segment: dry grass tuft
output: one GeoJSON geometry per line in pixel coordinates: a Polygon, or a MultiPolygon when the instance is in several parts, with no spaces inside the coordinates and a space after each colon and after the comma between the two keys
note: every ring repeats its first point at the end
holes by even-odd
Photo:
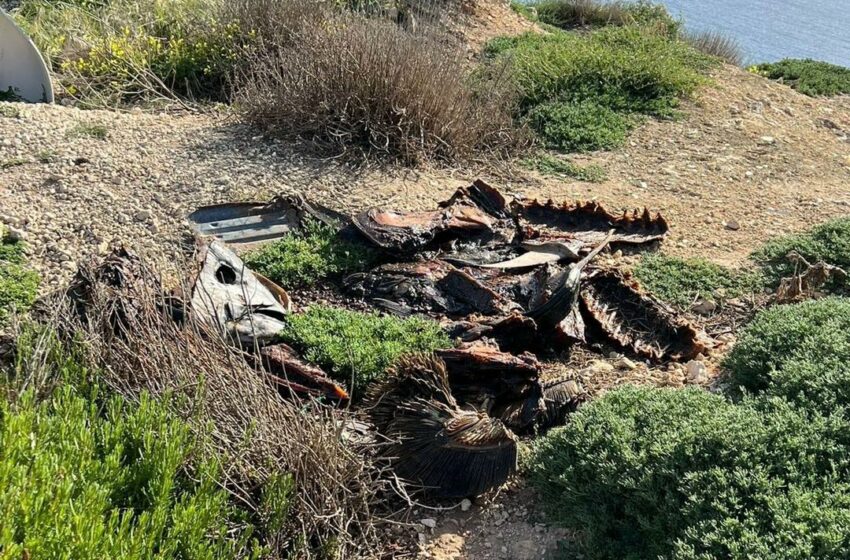
{"type": "Polygon", "coordinates": [[[421,29],[414,32],[384,17],[369,17],[356,13],[328,12],[326,17],[286,28],[282,38],[271,43],[265,38],[265,48],[237,80],[237,101],[248,121],[285,139],[304,141],[326,155],[374,156],[410,164],[428,161],[452,162],[493,155],[504,155],[522,143],[522,133],[516,131],[511,118],[510,90],[491,77],[486,87],[477,87],[462,51],[442,36],[421,29]]]}
{"type": "Polygon", "coordinates": [[[264,523],[262,537],[275,557],[320,558],[327,557],[356,558],[373,556],[382,544],[376,525],[386,506],[381,505],[386,488],[368,443],[358,443],[347,428],[352,419],[348,412],[331,410],[312,402],[284,401],[221,335],[191,321],[176,323],[168,312],[173,302],[145,275],[134,284],[125,272],[119,275],[122,286],[109,285],[110,275],[88,273],[89,278],[106,278],[76,292],[84,296],[86,314],[81,318],[78,307],[56,304],[62,310],[51,322],[79,342],[84,361],[100,374],[100,381],[115,392],[135,400],[145,391],[159,398],[167,394],[177,414],[188,422],[210,452],[221,457],[227,490],[264,523]],[[286,512],[270,511],[264,499],[269,484],[291,474],[294,484],[294,505],[286,512]]]}
{"type": "Polygon", "coordinates": [[[725,62],[737,66],[741,66],[743,62],[743,54],[739,44],[735,39],[721,33],[708,31],[710,32],[690,33],[683,34],[683,39],[697,50],[706,54],[719,58],[725,62]]]}

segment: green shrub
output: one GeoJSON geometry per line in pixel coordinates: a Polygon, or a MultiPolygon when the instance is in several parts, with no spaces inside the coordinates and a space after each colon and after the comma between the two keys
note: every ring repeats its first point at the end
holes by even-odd
{"type": "Polygon", "coordinates": [[[531,21],[538,21],[538,15],[535,7],[530,6],[530,5],[520,1],[516,0],[512,0],[510,4],[510,8],[516,13],[522,16],[531,21]]]}
{"type": "Polygon", "coordinates": [[[584,101],[577,103],[568,103],[554,102],[536,106],[528,113],[528,120],[531,127],[543,140],[547,147],[565,152],[582,152],[615,148],[623,144],[631,123],[623,114],[591,101],[584,101]]]}
{"type": "MultiPolygon", "coordinates": [[[[781,278],[788,277],[794,273],[794,264],[787,258],[788,252],[795,251],[812,264],[820,260],[850,272],[850,218],[838,218],[816,226],[805,232],[781,237],[770,241],[753,253],[752,258],[763,267],[768,277],[776,286],[781,278]]],[[[828,285],[827,289],[840,290],[849,287],[846,283],[842,285],[828,285]]]]}
{"type": "Polygon", "coordinates": [[[807,59],[785,59],[775,63],[766,63],[753,66],[750,70],[771,79],[781,80],[800,92],[810,96],[832,96],[850,93],[850,69],[829,63],[807,59]]]}
{"type": "Polygon", "coordinates": [[[0,328],[4,325],[13,309],[21,312],[25,311],[35,302],[40,281],[37,273],[25,266],[24,244],[20,242],[10,240],[5,234],[0,224],[0,328]]]}
{"type": "Polygon", "coordinates": [[[16,240],[14,241],[8,236],[2,225],[0,225],[0,262],[3,262],[15,264],[23,264],[25,261],[25,247],[23,243],[16,240]]]}
{"type": "Polygon", "coordinates": [[[337,379],[344,382],[353,382],[353,390],[362,390],[366,384],[379,377],[403,354],[417,352],[427,352],[451,346],[450,341],[438,323],[427,319],[413,318],[404,319],[316,305],[310,307],[303,313],[289,316],[286,329],[281,333],[281,338],[301,351],[306,359],[324,368],[337,379]]]}
{"type": "Polygon", "coordinates": [[[175,94],[188,97],[220,100],[226,98],[226,85],[244,42],[249,40],[236,23],[222,19],[222,2],[193,0],[166,1],[158,0],[117,0],[82,2],[56,2],[49,0],[23,0],[14,16],[51,62],[60,83],[67,92],[93,105],[113,105],[175,94]]]}
{"type": "Polygon", "coordinates": [[[0,262],[0,327],[5,322],[13,309],[22,312],[27,310],[36,300],[39,283],[39,277],[37,273],[21,265],[0,262]]]}
{"type": "Polygon", "coordinates": [[[673,117],[681,99],[691,94],[706,79],[700,74],[712,65],[712,59],[697,52],[686,44],[640,26],[606,27],[587,34],[556,32],[545,35],[529,33],[518,37],[494,39],[484,48],[493,71],[498,71],[503,63],[508,64],[519,95],[517,118],[530,124],[549,145],[570,150],[581,150],[612,147],[622,143],[634,113],[665,117],[673,117]]]}
{"type": "Polygon", "coordinates": [[[577,164],[562,158],[543,153],[530,158],[524,159],[521,163],[527,168],[535,170],[545,175],[564,176],[587,182],[596,183],[603,182],[607,177],[607,173],[601,166],[593,164],[584,166],[577,164]]]}
{"type": "Polygon", "coordinates": [[[683,259],[656,253],[644,255],[634,270],[635,276],[643,287],[664,301],[682,307],[687,307],[699,299],[721,300],[738,297],[761,290],[764,286],[764,279],[758,271],[734,271],[700,258],[683,259]]]}
{"type": "Polygon", "coordinates": [[[755,393],[763,391],[787,397],[798,402],[809,402],[818,407],[818,399],[825,399],[824,404],[828,407],[830,403],[847,404],[846,395],[847,364],[850,364],[850,300],[843,298],[827,298],[797,304],[776,306],[761,311],[742,331],[735,346],[725,361],[725,365],[731,372],[730,382],[734,389],[740,387],[755,393]]]}
{"type": "Polygon", "coordinates": [[[228,494],[218,486],[219,468],[213,461],[197,461],[195,445],[186,425],[170,417],[164,406],[146,397],[135,407],[116,397],[108,399],[102,407],[95,404],[98,398],[80,396],[69,386],[60,389],[45,402],[38,402],[27,392],[15,404],[0,399],[0,544],[5,557],[103,559],[169,558],[224,559],[252,556],[251,531],[240,514],[229,504],[228,494]],[[191,458],[197,462],[191,478],[184,469],[191,458]]]}
{"type": "Polygon", "coordinates": [[[308,222],[303,233],[288,235],[277,241],[245,255],[243,259],[247,266],[286,288],[307,287],[323,279],[365,269],[375,262],[376,255],[365,248],[340,238],[335,228],[318,222],[308,222]]]}
{"type": "Polygon", "coordinates": [[[650,559],[703,560],[718,558],[748,558],[798,560],[814,558],[845,558],[850,552],[846,528],[850,520],[850,450],[846,423],[837,417],[811,416],[781,401],[761,403],[760,407],[734,404],[700,389],[669,389],[624,387],[610,392],[579,410],[566,427],[556,429],[535,443],[530,475],[552,520],[580,532],[580,558],[646,560],[650,559]]]}
{"type": "Polygon", "coordinates": [[[611,25],[618,26],[633,25],[654,27],[671,37],[675,37],[681,25],[680,21],[674,19],[662,4],[657,4],[644,0],[634,2],[595,0],[542,0],[531,4],[537,11],[539,20],[544,23],[567,30],[579,27],[590,26],[594,27],[611,25]]]}

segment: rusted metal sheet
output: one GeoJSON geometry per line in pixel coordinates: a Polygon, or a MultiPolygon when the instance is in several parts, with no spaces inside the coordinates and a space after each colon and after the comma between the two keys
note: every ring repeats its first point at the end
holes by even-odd
{"type": "Polygon", "coordinates": [[[332,380],[322,369],[304,362],[290,346],[283,344],[276,344],[259,349],[260,364],[269,374],[269,379],[282,390],[287,390],[297,395],[309,395],[314,397],[325,398],[337,403],[346,403],[349,399],[349,394],[342,386],[332,380]]]}
{"type": "Polygon", "coordinates": [[[268,203],[252,202],[221,204],[201,207],[189,214],[188,219],[196,233],[203,236],[211,236],[242,249],[249,249],[280,238],[288,234],[300,231],[306,218],[341,227],[349,222],[345,216],[315,203],[309,202],[302,195],[279,196],[268,203]]]}

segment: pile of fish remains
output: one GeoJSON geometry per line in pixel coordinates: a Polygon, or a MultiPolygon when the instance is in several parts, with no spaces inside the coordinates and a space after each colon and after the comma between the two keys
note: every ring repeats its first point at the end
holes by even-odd
{"type": "MultiPolygon", "coordinates": [[[[175,321],[196,321],[223,331],[285,398],[317,397],[336,404],[350,400],[345,388],[276,339],[296,304],[284,289],[245,267],[237,252],[300,230],[312,219],[334,225],[342,238],[379,249],[384,258],[375,269],[344,278],[342,288],[351,298],[399,315],[423,314],[439,319],[456,341],[455,348],[401,358],[384,379],[368,388],[361,411],[388,443],[386,454],[398,476],[417,484],[438,498],[476,496],[503,483],[516,467],[518,434],[537,434],[564,421],[587,396],[577,382],[568,378],[544,380],[537,353],[568,348],[572,344],[601,342],[648,361],[688,360],[705,350],[704,337],[693,325],[647,294],[622,270],[594,265],[594,257],[611,247],[646,244],[663,239],[669,228],[663,217],[645,211],[614,216],[596,203],[568,205],[517,199],[509,201],[486,183],[479,181],[458,191],[431,213],[395,213],[374,208],[352,218],[312,203],[299,196],[279,197],[266,204],[246,203],[201,208],[188,217],[198,233],[195,267],[188,277],[189,294],[172,294],[166,298],[175,321]]],[[[117,327],[133,323],[132,286],[156,283],[155,277],[133,254],[119,248],[97,267],[81,270],[68,292],[83,317],[91,293],[99,284],[120,295],[113,322],[117,327]]]]}

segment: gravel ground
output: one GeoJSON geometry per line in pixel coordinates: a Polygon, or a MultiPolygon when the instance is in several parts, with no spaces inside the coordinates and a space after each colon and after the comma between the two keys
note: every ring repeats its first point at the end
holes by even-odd
{"type": "Polygon", "coordinates": [[[275,141],[265,140],[221,115],[160,115],[81,110],[56,106],[13,104],[0,104],[0,127],[0,220],[23,231],[32,251],[32,262],[46,276],[45,288],[58,285],[75,270],[78,262],[90,254],[104,254],[113,243],[123,242],[145,254],[172,262],[183,253],[190,233],[184,217],[200,205],[239,200],[265,200],[278,193],[301,192],[317,200],[345,209],[365,205],[364,192],[352,193],[348,186],[355,180],[370,184],[369,173],[354,174],[332,163],[296,157],[275,141]]]}

